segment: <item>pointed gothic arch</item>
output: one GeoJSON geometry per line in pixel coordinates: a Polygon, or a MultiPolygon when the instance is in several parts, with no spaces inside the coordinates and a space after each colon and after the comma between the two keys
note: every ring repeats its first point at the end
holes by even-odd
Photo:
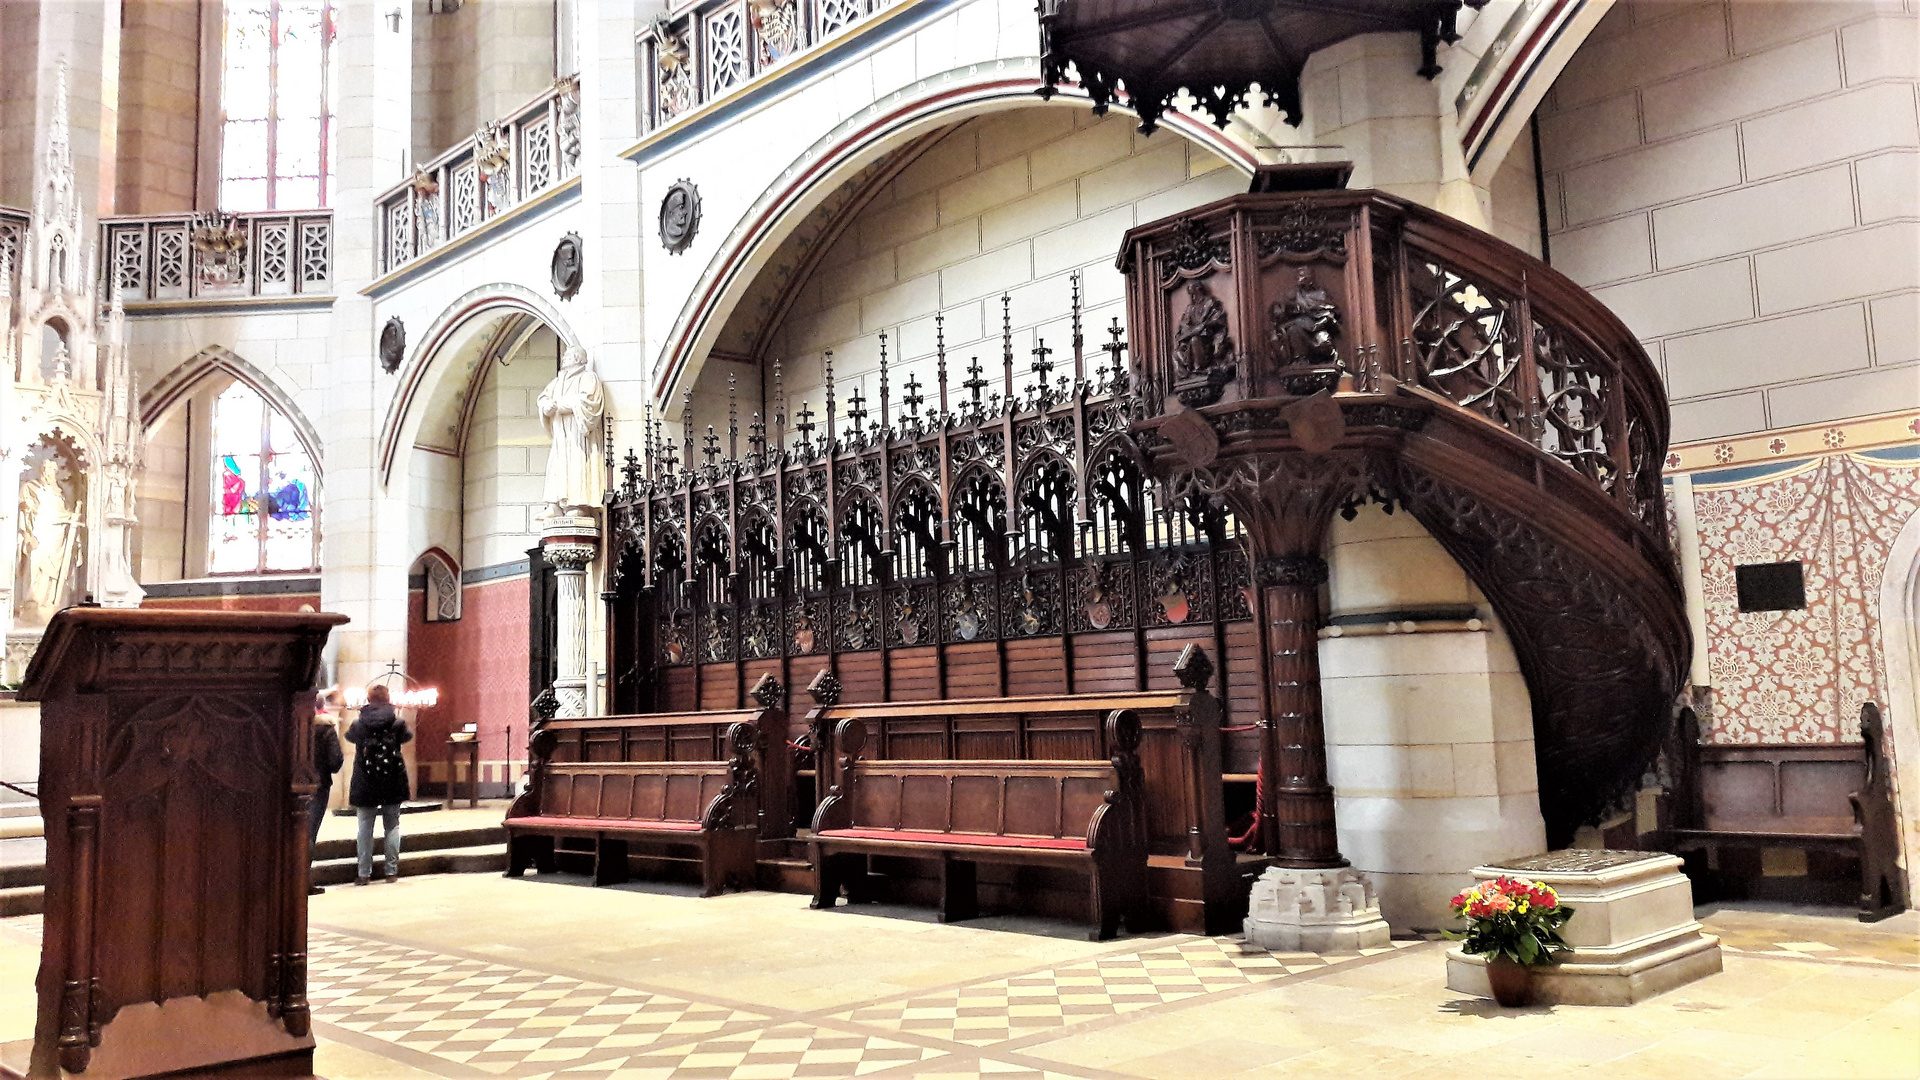
{"type": "MultiPolygon", "coordinates": [[[[1080,90],[1063,86],[1049,102],[1035,96],[1042,83],[1032,59],[1019,64],[971,65],[930,76],[890,96],[884,105],[861,111],[836,125],[789,164],[749,207],[722,242],[689,293],[652,360],[651,391],[656,401],[669,402],[698,376],[695,357],[705,357],[772,253],[834,192],[884,156],[933,131],[979,115],[1024,108],[1089,107],[1090,99],[1080,90]]],[[[1192,116],[1170,113],[1161,126],[1206,148],[1250,176],[1257,161],[1253,150],[1192,116]]]]}
{"type": "Polygon", "coordinates": [[[399,382],[389,400],[378,443],[377,465],[382,483],[389,483],[402,449],[412,446],[422,420],[423,408],[442,379],[448,377],[447,365],[438,363],[454,335],[476,319],[517,311],[529,315],[552,331],[566,347],[585,347],[579,337],[552,306],[529,288],[508,283],[494,283],[470,290],[443,309],[420,337],[398,372],[399,382]]]}
{"type": "Polygon", "coordinates": [[[192,394],[207,378],[224,376],[247,385],[289,420],[314,462],[317,475],[324,475],[324,446],[315,428],[292,398],[271,378],[249,362],[222,346],[214,345],[202,349],[156,382],[141,397],[139,406],[142,423],[151,431],[176,404],[192,394]]]}

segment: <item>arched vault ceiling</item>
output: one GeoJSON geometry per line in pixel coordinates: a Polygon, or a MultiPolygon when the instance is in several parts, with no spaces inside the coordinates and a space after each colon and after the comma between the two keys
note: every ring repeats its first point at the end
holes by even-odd
{"type": "Polygon", "coordinates": [[[730,316],[716,341],[713,353],[724,358],[761,361],[796,291],[805,284],[812,266],[888,180],[939,141],[971,121],[964,121],[911,141],[866,166],[831,193],[770,256],[730,316]]]}
{"type": "Polygon", "coordinates": [[[508,310],[477,318],[459,329],[435,362],[448,365],[446,376],[439,380],[425,406],[415,443],[416,448],[456,455],[462,453],[470,405],[481,384],[489,364],[500,359],[510,360],[544,324],[523,312],[508,310]]]}

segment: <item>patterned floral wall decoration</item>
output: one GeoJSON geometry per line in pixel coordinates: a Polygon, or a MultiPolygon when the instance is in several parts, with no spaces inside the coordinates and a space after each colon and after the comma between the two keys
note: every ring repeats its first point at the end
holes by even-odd
{"type": "Polygon", "coordinates": [[[1920,446],[1911,446],[1693,474],[1715,708],[1708,739],[1717,743],[1827,743],[1859,740],[1858,713],[1864,700],[1885,701],[1887,682],[1876,607],[1887,556],[1901,528],[1920,508],[1920,446]],[[1741,613],[1738,609],[1735,566],[1792,561],[1803,562],[1807,606],[1802,610],[1741,613]]]}

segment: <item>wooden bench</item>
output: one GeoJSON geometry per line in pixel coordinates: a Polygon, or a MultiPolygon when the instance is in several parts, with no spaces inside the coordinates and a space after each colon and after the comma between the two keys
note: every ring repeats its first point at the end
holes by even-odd
{"type": "MultiPolygon", "coordinates": [[[[554,870],[557,840],[572,839],[590,841],[594,884],[613,884],[629,880],[629,855],[694,851],[700,865],[704,896],[755,886],[758,841],[763,835],[783,836],[789,766],[785,711],[772,706],[754,710],[605,717],[549,721],[536,730],[530,744],[529,789],[513,801],[504,824],[509,838],[509,876],[519,877],[530,867],[544,873],[554,870]]],[[[777,683],[769,695],[757,686],[755,700],[778,701],[777,683]]]]}
{"type": "Polygon", "coordinates": [[[1703,898],[1740,898],[1769,889],[1779,891],[1781,900],[1859,902],[1862,921],[1874,921],[1906,909],[1902,876],[1893,865],[1897,843],[1878,707],[1868,702],[1861,712],[1862,744],[1702,744],[1693,710],[1683,709],[1676,738],[1678,770],[1673,789],[1674,819],[1663,847],[1688,859],[1688,871],[1702,885],[1703,898]],[[1798,851],[1809,863],[1806,873],[1767,873],[1768,851],[1798,851]]]}
{"type": "MultiPolygon", "coordinates": [[[[1236,877],[1235,857],[1227,844],[1219,703],[1207,690],[1214,668],[1202,649],[1189,644],[1173,668],[1179,687],[1156,691],[840,704],[838,681],[824,668],[807,688],[815,703],[806,720],[812,745],[828,747],[836,725],[847,719],[861,720],[866,738],[862,756],[869,763],[1013,761],[1105,762],[1113,753],[1105,722],[1115,711],[1130,711],[1141,724],[1142,818],[1149,855],[1175,857],[1177,872],[1197,878],[1163,901],[1184,913],[1165,921],[1210,933],[1230,933],[1244,916],[1244,886],[1236,877]]],[[[817,754],[817,790],[824,793],[843,780],[838,771],[839,751],[817,754]]]]}
{"type": "Polygon", "coordinates": [[[1109,761],[974,759],[869,760],[867,725],[858,717],[838,720],[827,748],[838,780],[815,814],[811,847],[815,878],[814,908],[833,907],[845,885],[858,897],[868,855],[905,856],[937,860],[940,870],[940,919],[947,923],[977,916],[976,865],[981,862],[1066,867],[1088,872],[1093,941],[1114,937],[1123,921],[1132,932],[1142,929],[1147,853],[1140,759],[1141,723],[1134,712],[1118,709],[1105,718],[1104,741],[1112,753],[1109,761]]]}

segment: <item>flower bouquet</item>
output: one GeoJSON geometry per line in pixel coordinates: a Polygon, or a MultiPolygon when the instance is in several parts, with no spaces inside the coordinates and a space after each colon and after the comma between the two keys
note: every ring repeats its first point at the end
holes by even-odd
{"type": "Polygon", "coordinates": [[[1561,904],[1554,890],[1543,883],[1500,877],[1461,892],[1450,900],[1454,915],[1467,923],[1465,931],[1446,931],[1447,938],[1462,941],[1464,953],[1487,956],[1488,979],[1498,1003],[1510,1007],[1524,1003],[1531,967],[1559,963],[1559,954],[1571,951],[1559,930],[1572,916],[1574,910],[1561,904]]]}

